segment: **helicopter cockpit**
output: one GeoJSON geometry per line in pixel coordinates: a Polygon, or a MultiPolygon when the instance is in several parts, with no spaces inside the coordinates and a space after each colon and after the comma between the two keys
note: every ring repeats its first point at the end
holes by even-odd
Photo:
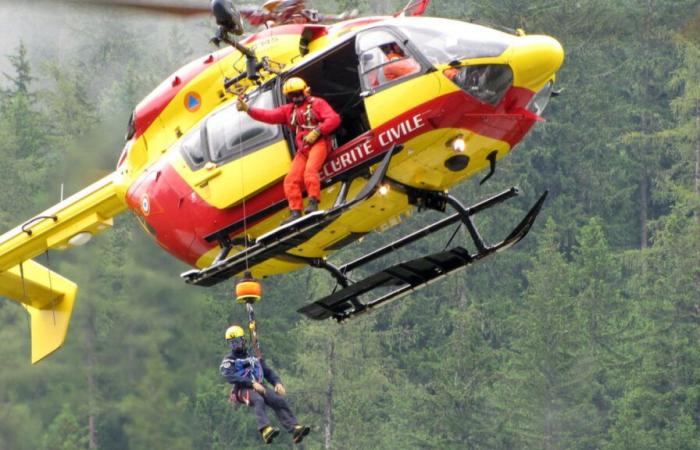
{"type": "Polygon", "coordinates": [[[445,19],[422,17],[398,20],[397,25],[409,38],[433,66],[449,64],[451,68],[445,71],[445,75],[466,92],[480,101],[495,106],[499,103],[512,83],[513,77],[511,68],[506,64],[474,64],[466,65],[462,62],[469,59],[495,57],[499,56],[508,49],[516,37],[512,35],[478,25],[445,19]]]}
{"type": "Polygon", "coordinates": [[[495,57],[500,55],[513,43],[515,36],[489,28],[473,24],[448,19],[420,17],[395,19],[392,23],[403,32],[426,58],[434,65],[442,64],[474,58],[495,57]]]}

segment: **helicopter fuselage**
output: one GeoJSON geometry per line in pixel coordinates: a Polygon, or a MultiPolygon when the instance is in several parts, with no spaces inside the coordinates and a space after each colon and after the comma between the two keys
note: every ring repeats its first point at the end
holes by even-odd
{"type": "MultiPolygon", "coordinates": [[[[351,196],[362,187],[371,168],[393,144],[402,144],[403,150],[393,158],[387,176],[393,185],[339,218],[312,239],[289,252],[302,257],[323,257],[370,232],[392,226],[413,209],[406,189],[445,190],[490,166],[490,159],[501,159],[517,145],[540,118],[564,55],[558,42],[546,36],[516,36],[462,22],[425,18],[364,18],[329,26],[285,25],[260,32],[243,41],[259,55],[286,65],[280,76],[265,73],[259,86],[247,85],[252,105],[272,108],[282,103],[281,82],[290,75],[306,78],[315,94],[328,99],[345,121],[336,137],[337,145],[322,168],[322,208],[329,208],[343,196],[351,196]],[[389,43],[400,46],[405,58],[413,58],[421,69],[396,79],[387,79],[389,60],[380,52],[389,43]]],[[[127,204],[160,246],[193,267],[206,267],[218,256],[221,242],[262,235],[275,228],[287,213],[282,183],[294,156],[293,137],[284,128],[259,124],[235,109],[232,94],[224,90],[224,81],[246,70],[244,57],[232,49],[224,49],[186,65],[166,80],[135,109],[127,145],[118,165],[127,204]]],[[[299,261],[277,256],[252,268],[257,277],[301,268],[299,261]]]]}

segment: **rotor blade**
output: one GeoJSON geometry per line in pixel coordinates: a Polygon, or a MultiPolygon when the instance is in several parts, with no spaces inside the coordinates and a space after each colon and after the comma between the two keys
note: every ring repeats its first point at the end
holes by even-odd
{"type": "Polygon", "coordinates": [[[154,2],[146,0],[142,1],[138,0],[64,0],[68,3],[90,6],[102,6],[122,8],[181,16],[188,17],[197,15],[210,14],[211,10],[208,4],[206,6],[190,4],[169,4],[162,2],[154,2]]]}

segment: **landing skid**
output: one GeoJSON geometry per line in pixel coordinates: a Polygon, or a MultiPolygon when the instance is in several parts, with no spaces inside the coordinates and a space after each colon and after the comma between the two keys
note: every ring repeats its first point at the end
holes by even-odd
{"type": "Polygon", "coordinates": [[[543,205],[547,192],[542,195],[522,220],[502,242],[491,246],[486,244],[472,221],[471,216],[519,194],[518,188],[512,188],[468,208],[463,206],[456,198],[440,193],[431,193],[436,197],[444,196],[443,200],[455,208],[457,213],[398,240],[356,260],[331,271],[334,277],[338,278],[338,272],[344,277],[343,288],[298,310],[301,313],[312,319],[319,320],[333,317],[340,322],[371,311],[390,302],[448,276],[496,252],[504,250],[521,240],[529,231],[543,205]],[[459,221],[466,226],[476,250],[472,253],[460,246],[444,251],[397,264],[356,282],[350,282],[347,273],[358,267],[459,221]],[[381,288],[394,288],[389,292],[372,300],[360,301],[359,297],[381,288]]]}
{"type": "Polygon", "coordinates": [[[294,258],[286,252],[305,243],[338,217],[373,195],[385,177],[392,156],[400,150],[400,146],[394,145],[386,154],[376,170],[362,189],[352,201],[343,201],[327,211],[317,211],[277,228],[266,234],[260,236],[248,245],[245,250],[228,257],[232,246],[223,246],[222,251],[211,266],[200,270],[191,270],[180,275],[187,283],[202,286],[212,286],[226,280],[247,269],[270,258],[283,255],[294,258]]]}

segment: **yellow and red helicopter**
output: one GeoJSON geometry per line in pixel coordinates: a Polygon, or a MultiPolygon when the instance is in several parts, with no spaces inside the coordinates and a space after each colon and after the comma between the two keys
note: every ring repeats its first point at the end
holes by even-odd
{"type": "MultiPolygon", "coordinates": [[[[457,271],[524,238],[543,204],[545,193],[504,241],[490,246],[475,227],[472,216],[520,193],[515,187],[466,208],[447,189],[483,170],[489,170],[482,183],[494,173],[496,161],[507,155],[539,120],[554,90],[555,75],[564,60],[561,44],[549,36],[504,32],[471,23],[423,16],[429,0],[413,0],[394,16],[356,17],[354,12],[329,17],[305,8],[301,0],[273,0],[258,8],[236,10],[231,0],[212,0],[211,9],[219,25],[214,41],[231,45],[189,63],[167,78],[135,108],[129,122],[126,142],[114,172],[0,237],[0,294],[24,305],[31,317],[32,363],[42,359],[64,344],[78,286],[32,259],[46,252],[78,246],[111,227],[115,216],[130,210],[156,242],[169,253],[195,268],[180,276],[189,284],[211,286],[249,270],[258,278],[311,266],[326,269],[343,288],[298,310],[312,319],[334,318],[340,321],[366,312],[457,271]],[[273,107],[285,102],[281,86],[289,77],[301,77],[341,115],[342,123],[334,137],[334,148],[322,170],[321,209],[280,228],[287,211],[282,185],[294,155],[294,139],[285,128],[257,122],[235,108],[236,98],[243,94],[254,107],[273,107]],[[340,267],[326,260],[328,255],[368,233],[394,225],[414,208],[444,211],[449,205],[456,213],[340,267]],[[462,223],[474,244],[471,252],[461,246],[394,265],[361,280],[351,280],[348,272],[447,226],[462,223]],[[386,68],[393,63],[383,50],[390,45],[416,66],[414,72],[389,78],[386,68]],[[241,18],[265,27],[237,42],[243,31],[241,18]],[[383,295],[368,299],[379,289],[383,295]]],[[[121,0],[125,6],[142,4],[121,0]]]]}

